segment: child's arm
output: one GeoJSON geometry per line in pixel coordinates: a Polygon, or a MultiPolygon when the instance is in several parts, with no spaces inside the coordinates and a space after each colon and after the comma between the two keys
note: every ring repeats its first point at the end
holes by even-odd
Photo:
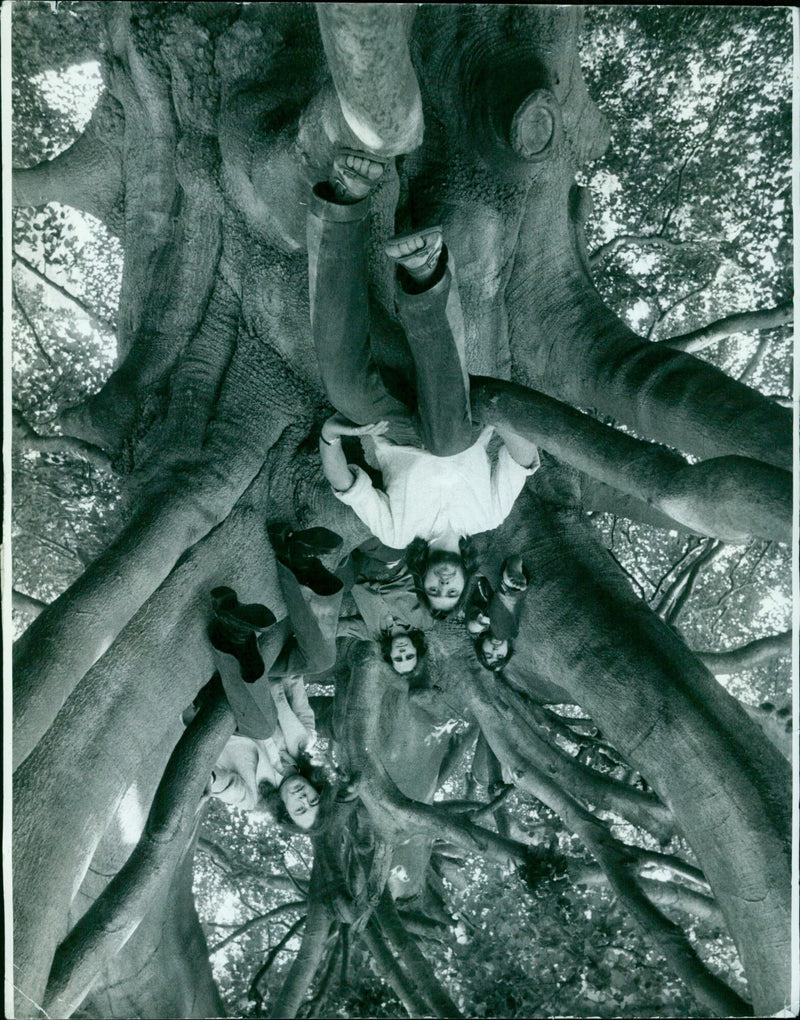
{"type": "Polygon", "coordinates": [[[541,465],[536,445],[523,438],[511,429],[501,426],[495,426],[495,430],[504,443],[514,461],[523,467],[535,470],[541,465]]]}
{"type": "Polygon", "coordinates": [[[382,435],[388,427],[388,422],[381,422],[360,426],[355,425],[338,413],[327,420],[322,427],[319,446],[323,472],[333,489],[339,492],[344,492],[350,488],[356,477],[349,467],[342,448],[341,439],[343,435],[359,436],[366,435],[382,435]]]}

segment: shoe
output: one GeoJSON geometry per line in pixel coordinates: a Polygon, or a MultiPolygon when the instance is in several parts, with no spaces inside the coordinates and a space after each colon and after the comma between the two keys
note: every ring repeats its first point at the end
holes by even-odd
{"type": "Polygon", "coordinates": [[[502,578],[501,587],[503,587],[508,591],[523,591],[527,588],[529,581],[529,575],[521,556],[509,556],[504,562],[502,568],[502,578]]]}
{"type": "Polygon", "coordinates": [[[316,527],[295,531],[287,524],[275,523],[267,526],[269,538],[278,559],[291,569],[307,569],[315,557],[322,556],[338,551],[343,543],[343,539],[336,533],[324,527],[316,527]]]}
{"type": "Polygon", "coordinates": [[[384,250],[387,256],[404,267],[415,280],[424,280],[432,276],[438,265],[443,247],[442,226],[436,226],[401,235],[397,235],[385,243],[384,250]]]}
{"type": "Polygon", "coordinates": [[[257,636],[276,622],[274,614],[266,607],[260,604],[240,604],[234,590],[225,586],[216,588],[211,591],[212,610],[214,619],[209,629],[209,638],[216,649],[237,658],[240,664],[243,681],[252,683],[264,674],[265,667],[258,649],[257,636]]]}
{"type": "Polygon", "coordinates": [[[363,200],[374,191],[383,177],[388,161],[371,153],[343,147],[336,152],[329,181],[337,200],[346,203],[353,203],[363,200]]]}

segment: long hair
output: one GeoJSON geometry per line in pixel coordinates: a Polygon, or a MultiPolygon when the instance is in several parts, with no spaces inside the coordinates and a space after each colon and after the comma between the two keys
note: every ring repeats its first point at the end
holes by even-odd
{"type": "Polygon", "coordinates": [[[429,610],[435,619],[444,619],[462,611],[470,589],[470,580],[477,570],[478,558],[472,539],[468,536],[458,538],[461,563],[465,578],[464,588],[458,601],[453,608],[448,611],[435,610],[430,607],[423,583],[423,579],[428,567],[430,550],[429,543],[421,537],[415,537],[407,547],[405,554],[409,569],[412,575],[416,592],[419,599],[429,610]]]}
{"type": "Polygon", "coordinates": [[[279,789],[262,780],[259,786],[259,810],[265,814],[278,824],[293,833],[301,833],[309,835],[322,833],[329,825],[338,786],[333,774],[332,766],[315,764],[305,750],[301,750],[295,761],[298,774],[309,782],[320,795],[319,809],[313,825],[305,830],[294,824],[280,795],[279,789]]]}
{"type": "Polygon", "coordinates": [[[403,675],[409,678],[415,677],[420,672],[423,659],[427,651],[427,644],[424,634],[421,630],[415,628],[405,632],[393,633],[386,631],[381,632],[379,643],[383,659],[394,669],[391,657],[391,646],[395,637],[407,637],[412,643],[417,653],[417,662],[414,669],[403,675]]]}

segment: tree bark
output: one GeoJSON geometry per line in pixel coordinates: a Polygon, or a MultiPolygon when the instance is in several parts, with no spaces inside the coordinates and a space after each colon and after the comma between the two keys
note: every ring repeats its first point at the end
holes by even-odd
{"type": "Polygon", "coordinates": [[[71,1016],[84,997],[105,960],[119,952],[156,898],[157,890],[169,883],[177,863],[186,851],[197,819],[197,807],[212,767],[234,730],[236,722],[219,685],[213,696],[209,696],[176,746],[155,795],[143,834],[130,858],[60,946],[55,955],[44,1000],[45,1011],[71,1016]]]}
{"type": "Polygon", "coordinates": [[[306,925],[301,947],[291,967],[282,987],[267,1011],[267,1015],[272,1018],[294,1018],[321,964],[333,922],[333,918],[326,906],[314,897],[314,883],[312,874],[312,883],[306,925]]]}

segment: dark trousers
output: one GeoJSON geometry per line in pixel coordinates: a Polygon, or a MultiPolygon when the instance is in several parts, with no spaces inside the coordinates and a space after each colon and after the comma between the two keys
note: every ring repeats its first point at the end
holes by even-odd
{"type": "Polygon", "coordinates": [[[440,269],[426,288],[421,290],[402,268],[398,270],[397,307],[404,326],[415,367],[417,414],[413,415],[385,389],[369,343],[369,308],[368,301],[369,199],[350,205],[342,205],[326,199],[326,185],[317,185],[311,196],[308,220],[309,279],[312,333],[327,397],[338,411],[359,425],[387,419],[390,423],[389,437],[400,443],[421,442],[428,451],[440,456],[454,455],[471,446],[473,439],[469,399],[469,383],[465,365],[463,317],[457,287],[445,249],[440,269]]]}
{"type": "Polygon", "coordinates": [[[308,586],[301,583],[292,571],[278,561],[277,566],[279,581],[289,615],[276,623],[260,636],[258,646],[266,668],[263,676],[250,685],[242,679],[238,660],[233,656],[214,649],[215,662],[221,677],[226,696],[236,718],[237,730],[240,734],[258,739],[265,739],[273,734],[279,723],[269,686],[272,679],[294,675],[311,675],[329,670],[336,662],[336,637],[339,614],[344,588],[332,595],[321,595],[308,586]]]}

